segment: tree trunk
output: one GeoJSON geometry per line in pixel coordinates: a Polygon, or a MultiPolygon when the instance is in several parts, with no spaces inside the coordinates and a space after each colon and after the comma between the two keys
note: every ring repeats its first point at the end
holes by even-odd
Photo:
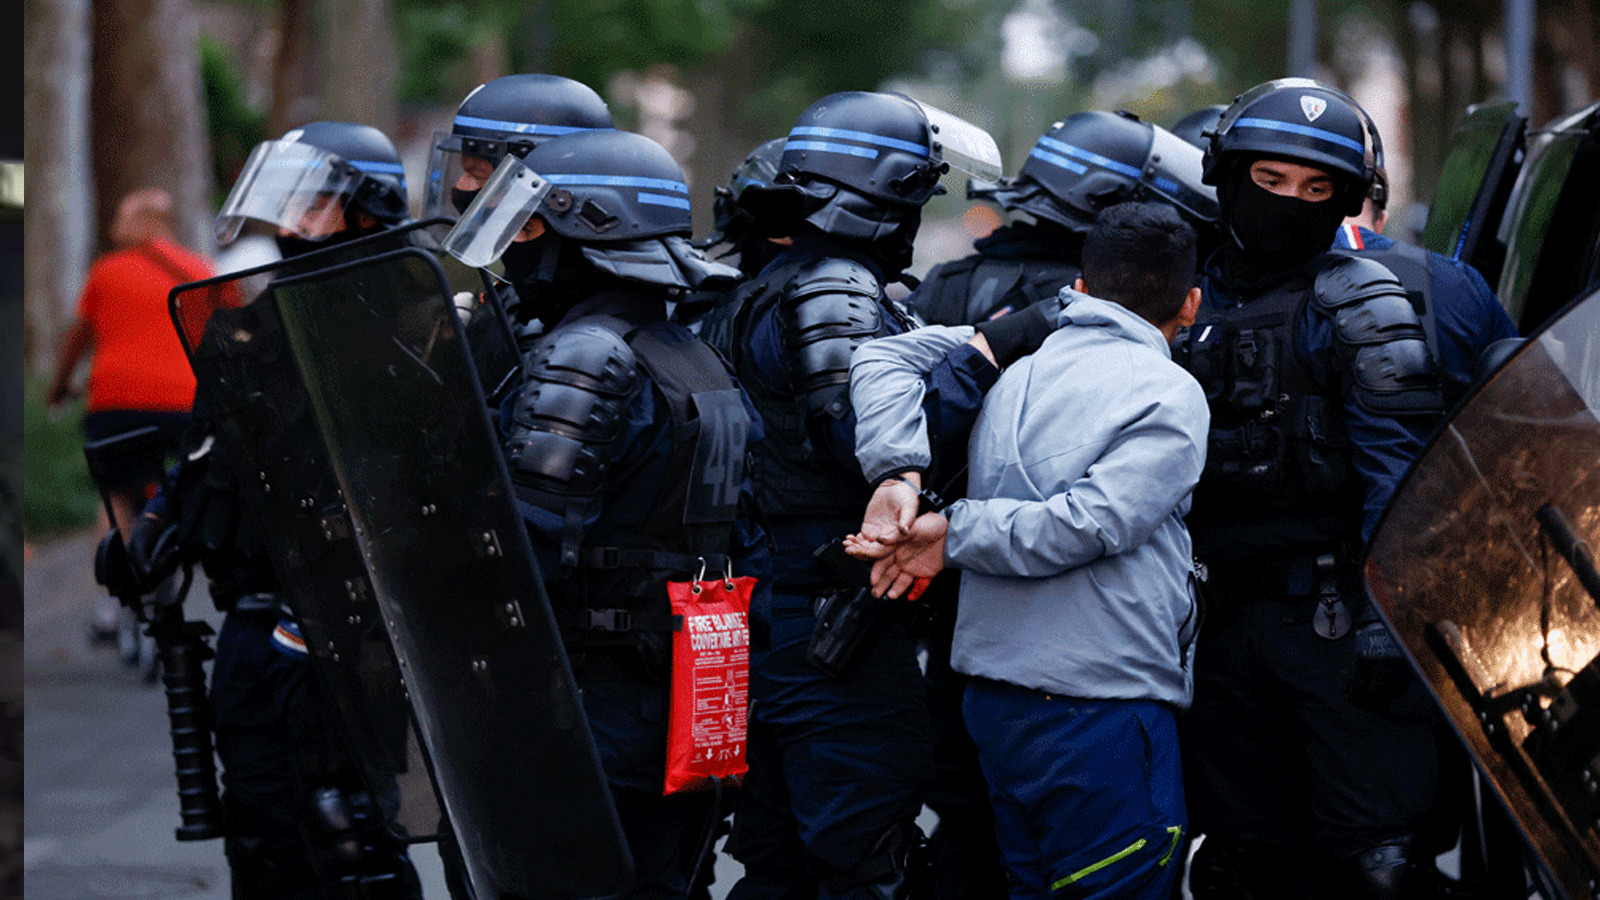
{"type": "Polygon", "coordinates": [[[750,85],[757,83],[756,65],[764,57],[759,45],[764,37],[747,29],[744,35],[732,41],[728,51],[708,58],[683,72],[684,87],[695,97],[695,106],[682,127],[696,137],[695,151],[685,168],[691,187],[695,234],[702,237],[711,230],[713,217],[712,204],[715,188],[726,184],[735,169],[755,147],[769,139],[786,136],[787,127],[772,134],[761,134],[745,122],[741,105],[749,97],[750,85]]]}
{"type": "Polygon", "coordinates": [[[398,56],[392,3],[388,0],[328,0],[323,59],[327,76],[321,91],[327,118],[371,125],[393,138],[397,121],[398,56]]]}
{"type": "Polygon", "coordinates": [[[97,246],[107,248],[106,232],[121,196],[148,185],[169,189],[175,201],[175,235],[184,243],[208,254],[214,246],[212,223],[215,213],[210,147],[201,88],[196,17],[190,0],[93,0],[93,52],[90,137],[97,196],[97,246]]]}
{"type": "Polygon", "coordinates": [[[312,0],[279,0],[278,41],[273,68],[271,106],[267,120],[268,138],[277,138],[293,127],[320,117],[320,106],[313,87],[315,72],[313,46],[313,27],[314,21],[312,0]]]}
{"type": "Polygon", "coordinates": [[[55,340],[71,314],[90,258],[94,201],[91,189],[87,132],[88,114],[90,0],[26,0],[22,28],[25,39],[23,52],[24,96],[28,119],[24,133],[26,176],[31,185],[24,211],[24,357],[27,370],[43,376],[53,370],[55,340]]]}

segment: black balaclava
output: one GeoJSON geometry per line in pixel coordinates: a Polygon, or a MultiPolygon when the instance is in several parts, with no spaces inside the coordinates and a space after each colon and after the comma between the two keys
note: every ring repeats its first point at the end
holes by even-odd
{"type": "Polygon", "coordinates": [[[391,226],[377,220],[371,227],[363,228],[353,223],[360,210],[347,200],[344,203],[344,216],[348,227],[327,237],[313,240],[299,237],[295,235],[277,235],[276,242],[281,256],[287,259],[324,249],[382,232],[391,226]]]}
{"type": "Polygon", "coordinates": [[[1276,194],[1256,184],[1249,175],[1250,164],[1257,158],[1243,159],[1231,167],[1220,197],[1223,263],[1229,276],[1244,284],[1260,281],[1296,268],[1329,249],[1344,216],[1338,190],[1324,201],[1314,202],[1276,194]]]}
{"type": "Polygon", "coordinates": [[[517,318],[522,325],[534,318],[541,320],[548,329],[560,321],[573,306],[607,288],[624,286],[625,282],[600,272],[584,257],[581,243],[565,239],[548,228],[541,236],[530,241],[514,242],[503,252],[504,277],[518,294],[517,318]]]}
{"type": "Polygon", "coordinates": [[[482,190],[480,189],[467,190],[451,186],[451,202],[458,213],[463,213],[482,190]]]}

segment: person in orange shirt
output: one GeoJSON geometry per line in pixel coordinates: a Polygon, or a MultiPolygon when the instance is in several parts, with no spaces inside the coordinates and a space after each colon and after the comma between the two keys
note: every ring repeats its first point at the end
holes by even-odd
{"type": "MultiPolygon", "coordinates": [[[[173,199],[165,189],[144,187],[122,198],[109,233],[115,249],[93,262],[79,300],[77,316],[64,333],[58,350],[56,375],[46,400],[56,410],[73,394],[73,375],[84,355],[91,353],[86,395],[85,441],[94,441],[149,425],[159,427],[164,452],[174,454],[187,423],[196,382],[168,311],[168,292],[176,285],[212,276],[210,261],[177,243],[171,229],[173,199]]],[[[114,464],[98,486],[109,498],[118,531],[127,535],[153,484],[133,465],[120,472],[114,464]]],[[[97,609],[91,627],[96,638],[108,641],[116,639],[117,602],[107,596],[97,609]]]]}

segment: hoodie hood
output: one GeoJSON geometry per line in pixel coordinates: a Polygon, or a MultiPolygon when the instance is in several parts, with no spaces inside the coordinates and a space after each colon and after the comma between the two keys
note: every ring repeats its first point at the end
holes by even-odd
{"type": "Polygon", "coordinates": [[[1164,334],[1153,324],[1120,304],[1091,296],[1063,286],[1059,295],[1062,306],[1057,318],[1058,330],[1068,325],[1108,329],[1114,335],[1141,343],[1158,350],[1170,360],[1171,349],[1164,334]]]}

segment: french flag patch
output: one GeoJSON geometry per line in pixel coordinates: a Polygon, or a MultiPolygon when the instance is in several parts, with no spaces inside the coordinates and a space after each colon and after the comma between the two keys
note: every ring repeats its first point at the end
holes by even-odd
{"type": "Polygon", "coordinates": [[[272,640],[275,648],[289,656],[300,659],[304,659],[309,657],[307,646],[297,623],[287,619],[281,619],[272,633],[272,640]]]}

